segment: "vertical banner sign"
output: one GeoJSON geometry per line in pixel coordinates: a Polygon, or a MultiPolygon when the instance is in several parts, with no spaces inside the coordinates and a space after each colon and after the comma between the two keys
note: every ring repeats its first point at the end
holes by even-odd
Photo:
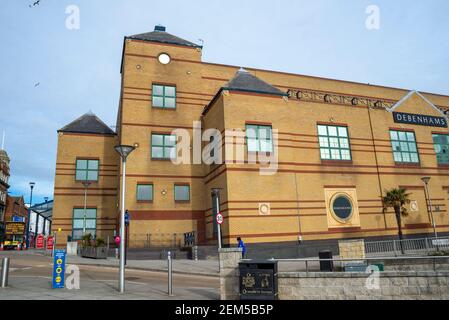
{"type": "Polygon", "coordinates": [[[54,264],[52,282],[52,288],[55,289],[60,289],[64,288],[65,280],[65,269],[66,251],[64,250],[55,250],[54,260],[54,264]]]}
{"type": "Polygon", "coordinates": [[[53,250],[54,242],[54,240],[52,236],[48,236],[47,241],[47,250],[53,250]]]}
{"type": "Polygon", "coordinates": [[[36,243],[36,249],[44,249],[44,237],[43,235],[39,235],[37,238],[36,243]]]}

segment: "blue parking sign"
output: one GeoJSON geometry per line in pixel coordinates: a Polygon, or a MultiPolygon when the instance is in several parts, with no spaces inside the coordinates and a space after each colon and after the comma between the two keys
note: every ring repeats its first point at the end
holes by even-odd
{"type": "Polygon", "coordinates": [[[130,222],[130,215],[127,209],[125,212],[125,226],[129,226],[130,222]]]}
{"type": "Polygon", "coordinates": [[[55,250],[54,255],[54,264],[52,282],[52,288],[55,289],[59,289],[64,288],[65,284],[65,271],[66,251],[64,250],[55,250]]]}

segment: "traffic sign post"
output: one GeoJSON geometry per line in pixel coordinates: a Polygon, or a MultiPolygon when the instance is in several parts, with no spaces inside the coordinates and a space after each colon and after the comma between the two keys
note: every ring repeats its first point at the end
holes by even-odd
{"type": "Polygon", "coordinates": [[[218,248],[220,249],[222,248],[221,233],[221,225],[222,225],[224,220],[223,215],[219,212],[218,211],[216,218],[216,219],[218,226],[217,230],[218,232],[218,248]]]}
{"type": "Polygon", "coordinates": [[[54,253],[54,266],[53,270],[52,287],[54,289],[59,289],[64,288],[65,284],[65,271],[66,251],[64,250],[55,250],[54,253]]]}
{"type": "Polygon", "coordinates": [[[129,243],[129,231],[130,219],[130,215],[128,210],[126,210],[125,213],[125,267],[127,264],[127,255],[129,243]]]}

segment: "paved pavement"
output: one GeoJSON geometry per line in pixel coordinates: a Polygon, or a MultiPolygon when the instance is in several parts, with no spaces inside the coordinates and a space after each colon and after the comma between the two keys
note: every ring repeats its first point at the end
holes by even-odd
{"type": "MultiPolygon", "coordinates": [[[[80,271],[80,290],[61,289],[55,290],[51,288],[52,258],[29,251],[27,252],[0,252],[0,258],[7,256],[11,257],[9,284],[8,288],[0,288],[0,300],[55,300],[119,300],[164,300],[168,299],[179,300],[191,299],[196,300],[219,299],[219,277],[188,274],[174,274],[173,283],[175,296],[170,298],[167,294],[167,273],[142,270],[127,269],[126,274],[126,293],[122,295],[118,293],[118,268],[114,266],[115,261],[105,261],[112,264],[107,267],[77,263],[85,259],[70,256],[66,265],[77,265],[80,271]]],[[[162,265],[155,264],[156,267],[162,269],[162,265]]],[[[88,262],[96,262],[94,259],[88,262]]]]}

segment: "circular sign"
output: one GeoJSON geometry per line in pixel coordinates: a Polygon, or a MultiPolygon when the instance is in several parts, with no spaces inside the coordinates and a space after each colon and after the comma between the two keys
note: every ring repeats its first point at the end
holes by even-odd
{"type": "Polygon", "coordinates": [[[351,201],[348,196],[344,195],[337,195],[334,199],[332,203],[332,210],[334,214],[339,220],[346,221],[350,219],[353,213],[353,205],[351,201]]]}
{"type": "Polygon", "coordinates": [[[224,219],[223,215],[220,213],[218,213],[216,217],[216,220],[219,225],[221,225],[223,223],[224,219]]]}

